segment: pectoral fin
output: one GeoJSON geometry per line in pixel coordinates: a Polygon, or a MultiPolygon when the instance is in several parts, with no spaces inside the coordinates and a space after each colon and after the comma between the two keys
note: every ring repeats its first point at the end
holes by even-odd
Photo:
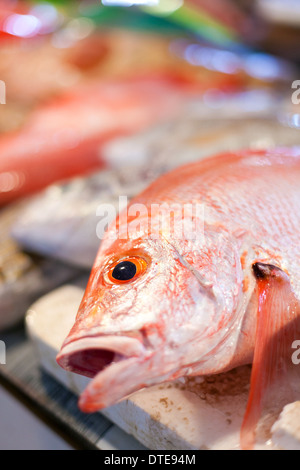
{"type": "MultiPolygon", "coordinates": [[[[299,303],[293,292],[289,277],[285,272],[275,266],[256,262],[253,266],[253,271],[257,280],[258,302],[257,324],[254,356],[251,379],[250,393],[241,433],[241,448],[246,449],[254,449],[257,426],[271,388],[277,392],[282,392],[282,387],[287,387],[289,373],[295,366],[292,361],[292,345],[295,340],[300,340],[300,308],[299,303]]],[[[300,374],[300,369],[296,371],[300,374]]]]}

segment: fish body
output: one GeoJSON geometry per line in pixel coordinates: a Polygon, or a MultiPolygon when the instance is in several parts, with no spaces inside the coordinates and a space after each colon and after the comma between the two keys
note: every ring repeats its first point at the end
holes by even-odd
{"type": "MultiPolygon", "coordinates": [[[[58,363],[68,370],[94,378],[81,396],[79,403],[82,410],[91,412],[111,405],[140,388],[183,376],[215,374],[252,362],[259,345],[268,343],[271,334],[279,338],[280,331],[290,322],[300,320],[300,309],[295,307],[300,298],[300,282],[298,271],[300,256],[298,237],[300,226],[300,149],[278,149],[270,151],[247,151],[225,154],[181,167],[161,177],[134,199],[105,234],[83,299],[75,323],[58,356],[58,363]],[[170,226],[165,212],[159,213],[163,205],[171,205],[174,210],[170,226]],[[269,328],[257,328],[259,318],[269,318],[269,328]],[[262,301],[267,290],[276,303],[262,301]],[[190,208],[196,205],[201,208],[196,212],[190,208]],[[257,315],[260,307],[264,315],[257,315]],[[182,219],[186,223],[182,232],[182,219]]],[[[269,361],[256,361],[256,368],[261,368],[265,362],[276,371],[276,352],[269,361]]],[[[266,356],[274,353],[274,345],[263,352],[266,356]]]]}
{"type": "Polygon", "coordinates": [[[112,137],[142,130],[153,122],[168,116],[178,108],[183,95],[165,79],[144,79],[96,83],[76,88],[35,111],[31,118],[21,130],[2,136],[0,140],[1,159],[0,164],[0,206],[12,200],[41,189],[54,182],[101,168],[104,164],[101,154],[101,145],[112,137]]]}

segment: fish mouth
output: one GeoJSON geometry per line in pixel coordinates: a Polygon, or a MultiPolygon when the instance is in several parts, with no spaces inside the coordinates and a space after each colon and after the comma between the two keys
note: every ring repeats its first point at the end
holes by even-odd
{"type": "Polygon", "coordinates": [[[167,380],[170,374],[168,370],[162,370],[161,357],[158,351],[146,348],[140,338],[125,336],[105,336],[85,337],[64,344],[57,358],[58,365],[69,371],[92,378],[80,396],[78,404],[80,410],[86,413],[92,413],[115,404],[141,389],[162,381],[167,380]]]}
{"type": "Polygon", "coordinates": [[[87,337],[64,344],[56,359],[58,364],[64,369],[93,379],[89,384],[82,394],[79,401],[79,408],[85,412],[93,412],[111,405],[115,403],[131,393],[141,388],[139,376],[140,368],[144,369],[143,364],[147,363],[149,353],[139,339],[123,336],[102,336],[98,337],[87,337]]]}
{"type": "Polygon", "coordinates": [[[121,336],[109,336],[91,337],[86,337],[72,341],[64,345],[57,357],[58,364],[63,368],[69,371],[92,378],[109,366],[130,357],[140,357],[145,355],[145,349],[142,343],[137,339],[131,337],[121,336]]]}

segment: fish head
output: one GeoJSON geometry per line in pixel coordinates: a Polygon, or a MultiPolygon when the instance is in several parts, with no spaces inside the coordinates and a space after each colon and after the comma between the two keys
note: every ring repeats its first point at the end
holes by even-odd
{"type": "Polygon", "coordinates": [[[242,270],[238,261],[236,246],[225,232],[207,229],[204,235],[191,240],[168,237],[162,233],[154,237],[150,234],[132,238],[112,240],[107,236],[103,241],[74,325],[57,358],[59,364],[67,370],[94,378],[80,397],[79,406],[83,411],[90,412],[109,406],[141,388],[183,376],[211,372],[215,365],[220,369],[224,361],[224,350],[228,348],[229,336],[233,351],[235,346],[230,335],[236,326],[241,296],[242,270]]]}

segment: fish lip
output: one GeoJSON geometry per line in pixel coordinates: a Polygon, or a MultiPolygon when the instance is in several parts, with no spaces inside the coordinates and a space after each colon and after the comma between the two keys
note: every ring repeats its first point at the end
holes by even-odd
{"type": "Polygon", "coordinates": [[[65,370],[73,372],[90,377],[94,377],[112,364],[134,357],[138,358],[142,358],[146,356],[146,349],[139,339],[126,336],[108,335],[102,335],[98,336],[87,336],[64,344],[56,358],[57,363],[65,370]],[[92,350],[98,350],[107,353],[112,353],[110,360],[108,360],[104,367],[99,368],[99,372],[91,372],[87,366],[85,371],[83,366],[83,368],[76,367],[76,365],[72,364],[72,359],[78,354],[87,352],[92,350]]]}
{"type": "MultiPolygon", "coordinates": [[[[122,360],[111,365],[97,374],[80,395],[78,405],[80,410],[85,413],[92,413],[115,404],[128,397],[134,392],[144,387],[143,385],[139,386],[136,382],[136,378],[139,377],[141,370],[145,370],[147,363],[147,358],[130,357],[132,358],[125,358],[122,360]],[[122,375],[126,372],[126,378],[122,375]]],[[[137,383],[140,383],[139,378],[137,383]]]]}

